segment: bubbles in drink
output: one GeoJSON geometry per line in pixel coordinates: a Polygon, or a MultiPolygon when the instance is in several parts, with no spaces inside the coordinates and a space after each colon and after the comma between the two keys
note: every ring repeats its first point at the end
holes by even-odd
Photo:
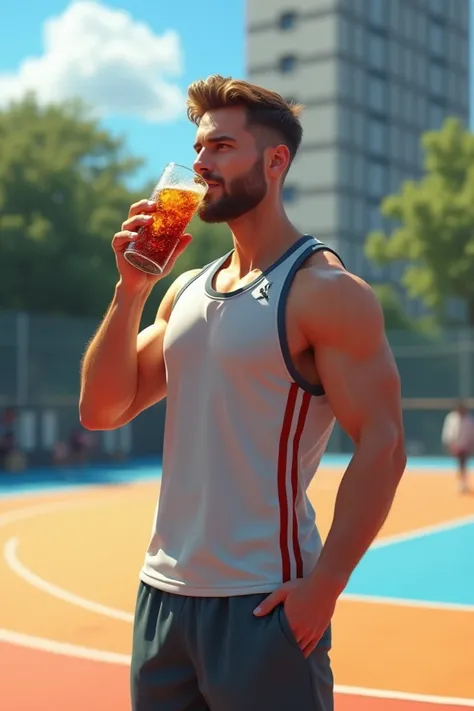
{"type": "Polygon", "coordinates": [[[140,228],[137,239],[134,244],[142,255],[150,259],[164,267],[188,224],[192,218],[203,196],[202,192],[177,186],[160,188],[153,197],[156,202],[156,212],[152,213],[153,223],[148,226],[140,228]]]}

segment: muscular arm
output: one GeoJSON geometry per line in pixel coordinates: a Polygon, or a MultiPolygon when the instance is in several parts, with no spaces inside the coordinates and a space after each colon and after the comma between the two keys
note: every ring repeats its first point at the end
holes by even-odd
{"type": "MultiPolygon", "coordinates": [[[[325,304],[323,320],[314,316],[314,301],[306,300],[313,307],[307,307],[302,322],[305,334],[314,351],[316,367],[337,420],[354,443],[355,452],[341,482],[336,499],[333,521],[319,560],[312,574],[313,579],[328,580],[342,591],[355,567],[370,545],[382,526],[389,512],[406,462],[402,418],[399,374],[385,336],[381,307],[369,286],[356,277],[340,269],[329,266],[318,286],[318,302],[325,304]]],[[[312,280],[310,273],[305,281],[312,280]]]]}
{"type": "Polygon", "coordinates": [[[81,372],[81,390],[79,408],[81,423],[89,430],[106,430],[115,429],[131,421],[141,412],[164,398],[166,394],[166,377],[163,353],[163,338],[177,292],[200,270],[193,270],[182,275],[170,286],[159,307],[154,323],[139,333],[139,326],[148,292],[130,294],[117,286],[113,301],[97,333],[91,342],[84,356],[81,372]]]}

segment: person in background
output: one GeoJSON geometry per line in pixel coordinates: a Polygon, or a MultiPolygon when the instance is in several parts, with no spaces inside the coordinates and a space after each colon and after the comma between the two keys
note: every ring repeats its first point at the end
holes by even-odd
{"type": "Polygon", "coordinates": [[[468,470],[467,465],[469,457],[472,453],[474,446],[474,419],[470,414],[465,403],[460,401],[454,409],[448,413],[444,420],[441,439],[443,445],[452,456],[456,458],[458,467],[457,473],[460,493],[466,493],[469,491],[468,482],[468,470]]]}
{"type": "Polygon", "coordinates": [[[23,471],[26,465],[26,458],[24,454],[20,449],[18,445],[16,433],[17,412],[14,407],[7,407],[0,419],[0,468],[7,472],[19,472],[23,471]]]}

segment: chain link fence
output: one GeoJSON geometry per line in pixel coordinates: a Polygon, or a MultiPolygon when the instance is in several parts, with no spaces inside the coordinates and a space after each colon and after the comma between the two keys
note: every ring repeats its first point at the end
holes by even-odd
{"type": "MultiPolygon", "coordinates": [[[[22,447],[34,461],[47,461],[54,443],[67,440],[73,430],[79,426],[78,413],[79,372],[82,355],[97,326],[96,319],[71,318],[49,315],[0,312],[0,409],[15,405],[18,411],[18,436],[22,447]]],[[[464,398],[473,408],[474,331],[464,328],[444,332],[430,338],[406,332],[393,332],[388,335],[402,380],[404,419],[407,447],[409,454],[437,454],[441,451],[440,434],[444,416],[457,399],[464,398]]],[[[116,451],[129,452],[135,456],[161,455],[165,405],[161,403],[141,415],[130,425],[115,432],[97,433],[97,452],[111,455],[116,451]]],[[[352,447],[346,435],[336,426],[328,448],[333,452],[349,452],[352,447]]]]}

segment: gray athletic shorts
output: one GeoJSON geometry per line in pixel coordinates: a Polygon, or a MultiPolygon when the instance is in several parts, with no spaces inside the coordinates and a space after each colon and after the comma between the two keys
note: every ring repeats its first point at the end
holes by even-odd
{"type": "Polygon", "coordinates": [[[313,654],[305,658],[294,637],[281,604],[263,618],[254,617],[253,610],[268,595],[264,594],[229,597],[201,598],[167,593],[141,583],[139,587],[134,628],[131,673],[132,711],[333,711],[333,677],[330,664],[331,631],[329,627],[313,654]]]}

